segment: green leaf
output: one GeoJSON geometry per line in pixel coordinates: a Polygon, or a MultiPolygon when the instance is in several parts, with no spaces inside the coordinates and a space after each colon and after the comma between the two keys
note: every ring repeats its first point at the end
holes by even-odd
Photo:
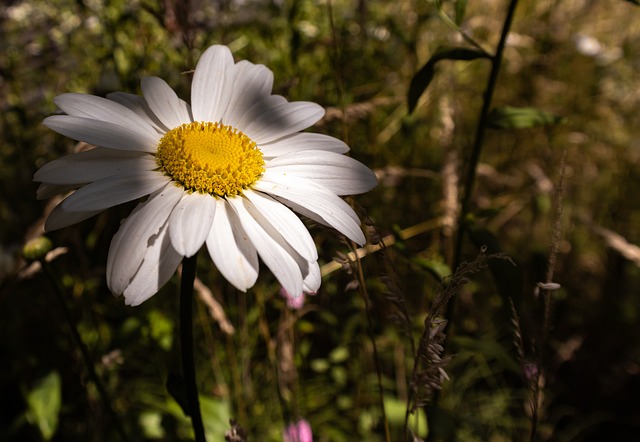
{"type": "Polygon", "coordinates": [[[153,340],[156,341],[163,350],[168,351],[172,348],[173,343],[174,329],[174,322],[162,312],[158,310],[153,310],[148,313],[148,317],[150,329],[150,334],[153,340]]]}
{"type": "Polygon", "coordinates": [[[493,109],[489,115],[488,126],[497,129],[513,129],[530,128],[538,126],[556,125],[562,122],[562,118],[554,114],[531,107],[521,107],[505,106],[493,109]]]}
{"type": "Polygon", "coordinates": [[[44,440],[49,440],[54,436],[57,429],[60,409],[61,407],[61,378],[57,371],[53,371],[35,383],[33,388],[26,394],[26,401],[28,405],[27,417],[28,421],[38,427],[44,440]]]}
{"type": "Polygon", "coordinates": [[[349,357],[349,353],[348,348],[341,346],[336,348],[331,352],[329,356],[329,360],[333,363],[340,363],[346,361],[349,357]]]}
{"type": "Polygon", "coordinates": [[[199,397],[203,422],[208,441],[220,440],[220,436],[224,434],[229,428],[229,422],[232,417],[229,404],[226,400],[209,397],[200,395],[199,397]]]}
{"type": "MultiPolygon", "coordinates": [[[[231,409],[228,401],[224,399],[215,398],[205,395],[199,395],[199,404],[207,442],[219,441],[221,437],[229,427],[231,416],[231,409]]],[[[163,419],[163,415],[153,411],[146,411],[141,416],[138,423],[143,427],[145,436],[151,439],[174,440],[165,436],[169,429],[163,426],[162,420],[159,423],[158,419],[163,419]]],[[[182,424],[189,426],[190,422],[188,408],[184,403],[181,404],[176,401],[176,397],[172,395],[168,400],[163,412],[169,414],[175,418],[182,424]]],[[[187,400],[185,398],[180,398],[181,403],[187,400]]],[[[176,388],[183,388],[181,385],[176,388]]]]}
{"type": "Polygon", "coordinates": [[[452,47],[454,48],[439,48],[435,53],[420,70],[416,73],[411,81],[408,94],[408,101],[409,113],[414,111],[418,101],[421,96],[427,88],[435,75],[435,68],[437,63],[442,60],[470,61],[481,58],[490,58],[490,55],[485,52],[478,49],[452,47]]]}
{"type": "MultiPolygon", "coordinates": [[[[385,413],[390,424],[395,427],[402,427],[404,424],[406,412],[406,402],[397,398],[389,397],[384,397],[384,403],[385,413]]],[[[420,408],[414,413],[409,415],[409,428],[417,435],[424,437],[426,436],[427,422],[427,418],[425,414],[424,409],[420,408]]]]}
{"type": "Polygon", "coordinates": [[[144,437],[148,439],[162,439],[166,436],[164,428],[162,426],[162,412],[155,410],[146,410],[141,413],[138,419],[138,423],[142,430],[144,437]]]}
{"type": "Polygon", "coordinates": [[[310,361],[310,366],[313,371],[317,373],[323,373],[327,371],[330,367],[330,362],[325,359],[314,359],[310,361]]]}
{"type": "Polygon", "coordinates": [[[441,281],[445,278],[453,273],[450,267],[445,263],[441,257],[437,257],[429,259],[421,258],[423,257],[416,256],[411,260],[422,268],[432,274],[437,280],[441,281]]]}

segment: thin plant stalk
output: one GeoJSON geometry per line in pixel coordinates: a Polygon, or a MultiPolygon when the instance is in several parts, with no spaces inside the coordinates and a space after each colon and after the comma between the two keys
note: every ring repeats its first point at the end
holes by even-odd
{"type": "MultiPolygon", "coordinates": [[[[391,442],[389,426],[384,405],[384,392],[382,384],[382,369],[377,349],[377,346],[374,333],[373,321],[371,313],[371,308],[367,289],[365,284],[361,260],[356,254],[355,268],[358,280],[359,291],[361,294],[365,303],[365,308],[368,325],[368,330],[372,344],[374,363],[376,370],[379,393],[379,403],[381,410],[385,434],[385,442],[391,442]]],[[[352,249],[355,250],[355,247],[352,243],[352,249]]]]}
{"type": "MultiPolygon", "coordinates": [[[[281,390],[281,381],[278,368],[277,343],[271,335],[267,321],[263,293],[261,291],[255,295],[260,312],[259,321],[259,331],[267,347],[268,358],[273,372],[274,379],[276,383],[276,393],[279,403],[283,422],[285,427],[291,417],[291,412],[281,390]]],[[[287,312],[285,309],[285,315],[287,312]]]]}
{"type": "Polygon", "coordinates": [[[247,403],[244,398],[245,394],[244,385],[241,376],[241,367],[238,361],[237,354],[237,347],[234,343],[234,336],[228,335],[226,337],[226,355],[228,359],[229,369],[231,376],[231,383],[232,387],[231,394],[234,402],[234,406],[237,411],[237,420],[240,422],[248,422],[247,403]]]}
{"type": "Polygon", "coordinates": [[[49,264],[45,259],[39,259],[42,267],[51,283],[54,292],[62,309],[65,320],[67,323],[74,342],[76,346],[80,351],[84,363],[88,371],[89,376],[94,384],[105,407],[112,420],[117,433],[123,442],[128,442],[128,438],[123,428],[119,418],[112,407],[110,398],[105,388],[97,374],[94,364],[89,354],[88,348],[83,341],[72,317],[64,296],[64,291],[49,264]]]}
{"type": "MultiPolygon", "coordinates": [[[[537,438],[539,422],[539,409],[540,397],[542,392],[539,380],[544,362],[547,345],[551,327],[552,291],[545,289],[543,292],[544,308],[543,329],[538,352],[537,369],[534,376],[533,395],[531,406],[531,422],[530,441],[534,442],[537,438]]],[[[559,183],[556,189],[556,196],[554,204],[555,208],[555,217],[551,243],[551,249],[548,260],[548,266],[546,278],[547,283],[553,282],[556,262],[562,231],[562,219],[564,206],[563,202],[564,190],[564,182],[566,170],[566,162],[567,150],[564,148],[560,164],[559,183]]]]}
{"type": "Polygon", "coordinates": [[[182,366],[188,406],[196,442],[206,442],[205,433],[200,408],[195,372],[194,355],[193,332],[193,314],[192,310],[193,304],[194,284],[196,275],[197,253],[192,256],[183,260],[182,274],[180,292],[180,333],[182,366]]]}

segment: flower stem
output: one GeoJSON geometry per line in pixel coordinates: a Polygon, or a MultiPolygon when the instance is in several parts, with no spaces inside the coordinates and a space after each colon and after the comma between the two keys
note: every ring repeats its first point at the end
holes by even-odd
{"type": "Polygon", "coordinates": [[[66,302],[63,289],[59,281],[48,262],[44,259],[38,260],[51,283],[54,292],[62,309],[65,320],[67,323],[74,342],[76,346],[80,351],[84,363],[88,371],[89,376],[96,388],[105,408],[110,416],[114,426],[120,438],[124,442],[128,442],[128,438],[123,428],[119,418],[112,407],[110,398],[95,369],[94,363],[90,356],[88,349],[79,333],[66,302]]]}
{"type": "Polygon", "coordinates": [[[182,366],[188,406],[194,432],[196,442],[205,442],[206,440],[201,414],[195,374],[193,335],[193,319],[192,312],[194,285],[196,273],[197,253],[191,257],[183,259],[183,263],[180,294],[180,329],[181,351],[182,366]]]}

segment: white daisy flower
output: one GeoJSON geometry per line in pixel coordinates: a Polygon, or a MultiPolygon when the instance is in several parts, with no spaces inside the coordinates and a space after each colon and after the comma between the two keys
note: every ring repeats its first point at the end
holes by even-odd
{"type": "Polygon", "coordinates": [[[122,223],[109,248],[106,279],[111,292],[124,295],[126,304],[138,305],[156,293],[170,279],[183,257],[191,257],[205,244],[218,271],[236,288],[245,292],[258,278],[259,256],[288,293],[316,292],[321,284],[316,247],[307,229],[292,210],[333,228],[360,245],[366,242],[356,213],[338,196],[357,194],[370,190],[377,182],[369,168],[344,154],[350,149],[340,140],[326,135],[299,132],[317,122],[324,114],[323,108],[312,102],[292,102],[272,93],[273,74],[267,67],[244,61],[235,63],[228,47],[212,46],[201,56],[194,73],[190,105],[184,101],[159,77],[142,79],[143,97],[116,91],[105,98],[81,94],[63,94],[54,101],[65,114],[46,118],[44,124],[62,135],[97,146],[91,150],[67,156],[42,166],[33,179],[41,183],[37,196],[42,199],[70,189],[78,189],[55,208],[45,224],[48,231],[72,225],[115,205],[146,197],[122,223]]]}

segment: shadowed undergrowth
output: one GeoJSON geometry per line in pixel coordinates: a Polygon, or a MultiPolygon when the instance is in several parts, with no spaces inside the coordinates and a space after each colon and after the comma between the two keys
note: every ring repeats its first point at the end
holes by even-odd
{"type": "Polygon", "coordinates": [[[485,93],[509,2],[501,1],[239,1],[200,2],[13,0],[0,5],[0,189],[0,440],[117,441],[116,418],[130,440],[189,440],[191,428],[180,406],[177,277],[141,307],[129,308],[107,291],[104,274],[109,241],[132,206],[118,207],[80,224],[49,234],[56,254],[49,264],[62,286],[63,298],[118,418],[106,408],[65,323],[65,314],[42,270],[19,257],[23,243],[40,234],[51,203],[36,200],[32,174],[45,163],[74,150],[74,143],[42,127],[41,119],[57,111],[52,98],[67,91],[102,95],[115,90],[138,93],[141,77],[160,75],[186,99],[195,62],[204,48],[213,43],[227,44],[237,58],[265,64],[275,72],[275,92],[294,100],[318,101],[328,112],[314,130],[343,139],[351,148],[350,155],[376,171],[379,187],[350,201],[361,213],[369,243],[362,250],[307,219],[323,264],[323,286],[299,311],[288,308],[273,277],[265,270],[254,288],[244,295],[227,285],[208,259],[199,260],[194,321],[196,360],[205,430],[211,442],[235,432],[239,440],[281,440],[284,426],[303,417],[312,425],[315,441],[400,440],[411,434],[426,440],[629,440],[639,429],[640,348],[639,344],[640,230],[640,122],[639,118],[640,10],[633,2],[519,1],[506,39],[477,162],[472,155],[485,93]],[[470,166],[475,172],[473,188],[468,188],[470,166]]]}

